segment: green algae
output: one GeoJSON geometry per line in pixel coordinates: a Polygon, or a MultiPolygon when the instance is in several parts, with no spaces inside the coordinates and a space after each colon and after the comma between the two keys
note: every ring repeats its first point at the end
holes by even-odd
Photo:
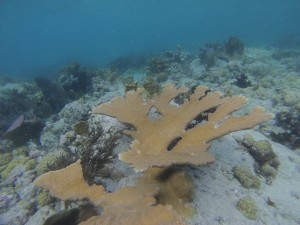
{"type": "Polygon", "coordinates": [[[245,145],[249,148],[249,152],[252,156],[256,162],[255,164],[256,172],[264,177],[268,180],[268,183],[271,183],[274,178],[275,180],[280,164],[280,162],[278,157],[274,151],[270,142],[268,141],[263,140],[259,141],[254,141],[253,137],[250,135],[245,135],[244,142],[245,145]]]}
{"type": "Polygon", "coordinates": [[[237,178],[242,185],[242,186],[246,188],[250,188],[259,189],[261,184],[260,180],[257,176],[253,175],[250,169],[246,167],[236,166],[233,169],[234,176],[237,178]]]}
{"type": "Polygon", "coordinates": [[[47,190],[43,190],[38,194],[37,199],[37,201],[38,205],[42,207],[46,205],[47,205],[53,201],[53,199],[50,195],[50,194],[47,190]]]}
{"type": "Polygon", "coordinates": [[[23,165],[25,168],[27,170],[25,171],[34,169],[36,167],[36,163],[34,159],[32,159],[29,157],[19,157],[21,158],[13,159],[7,164],[7,165],[4,170],[2,170],[0,174],[3,179],[6,179],[9,175],[12,170],[17,166],[19,165],[23,165]]]}
{"type": "Polygon", "coordinates": [[[19,147],[15,150],[13,152],[15,156],[28,156],[28,152],[29,152],[27,147],[25,146],[21,146],[19,147]]]}
{"type": "Polygon", "coordinates": [[[259,170],[260,174],[264,176],[265,177],[270,177],[274,179],[275,177],[276,179],[277,171],[274,167],[273,167],[267,163],[265,164],[259,168],[259,170]]]}
{"type": "Polygon", "coordinates": [[[68,158],[69,154],[63,150],[62,149],[55,152],[53,152],[43,157],[42,159],[37,166],[37,174],[40,175],[45,173],[49,171],[60,169],[66,166],[65,163],[68,162],[68,158]]]}
{"type": "Polygon", "coordinates": [[[74,126],[74,130],[75,134],[80,135],[86,135],[88,134],[89,126],[87,121],[81,121],[77,123],[74,126]]]}
{"type": "Polygon", "coordinates": [[[254,200],[250,198],[244,197],[246,198],[241,198],[238,202],[236,206],[239,211],[246,217],[251,220],[256,220],[258,216],[258,212],[259,212],[258,208],[254,200]]]}
{"type": "Polygon", "coordinates": [[[8,165],[11,160],[12,160],[13,156],[11,153],[1,153],[0,156],[0,167],[2,167],[8,165]]]}

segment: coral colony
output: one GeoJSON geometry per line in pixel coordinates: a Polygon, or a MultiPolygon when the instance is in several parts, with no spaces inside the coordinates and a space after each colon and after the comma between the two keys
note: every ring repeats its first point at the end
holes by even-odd
{"type": "Polygon", "coordinates": [[[210,141],[234,131],[247,129],[273,118],[273,114],[265,113],[261,107],[257,107],[248,115],[237,117],[230,114],[240,109],[246,104],[246,98],[241,96],[227,97],[221,97],[220,92],[211,92],[207,87],[199,86],[188,97],[178,102],[178,96],[186,93],[188,89],[184,87],[177,88],[171,85],[166,85],[160,94],[156,94],[151,99],[143,97],[144,89],[140,88],[135,91],[128,91],[125,97],[117,97],[107,103],[102,104],[92,110],[92,114],[103,114],[115,117],[120,121],[134,127],[123,132],[132,137],[133,141],[129,150],[119,154],[119,159],[133,167],[138,171],[143,171],[144,173],[135,186],[122,188],[112,193],[106,192],[102,185],[88,185],[84,178],[80,160],[63,169],[44,174],[36,180],[35,184],[48,190],[54,196],[65,201],[70,200],[87,199],[95,206],[104,208],[101,215],[92,217],[79,224],[83,225],[102,224],[134,224],[138,225],[177,224],[185,224],[185,219],[192,215],[193,210],[188,204],[190,197],[188,193],[192,193],[193,187],[192,182],[187,174],[171,169],[175,165],[186,165],[199,166],[211,163],[215,160],[208,152],[210,141]],[[175,184],[184,184],[179,191],[175,184]],[[206,121],[198,118],[205,118],[204,114],[208,115],[206,121]],[[189,126],[190,122],[194,122],[193,126],[189,126]]]}

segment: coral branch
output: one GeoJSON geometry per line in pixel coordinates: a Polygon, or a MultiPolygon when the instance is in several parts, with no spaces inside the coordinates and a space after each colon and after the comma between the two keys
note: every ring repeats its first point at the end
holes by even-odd
{"type": "Polygon", "coordinates": [[[63,200],[87,199],[93,203],[93,205],[104,208],[101,215],[92,217],[86,221],[79,224],[82,225],[94,225],[99,224],[106,225],[117,224],[148,225],[155,225],[159,224],[172,225],[176,224],[181,225],[185,225],[182,219],[170,205],[157,205],[155,197],[154,197],[157,193],[158,189],[152,186],[146,185],[142,182],[136,187],[125,187],[113,193],[106,193],[102,185],[97,185],[89,186],[84,180],[80,161],[77,162],[63,169],[56,171],[47,173],[39,177],[34,183],[39,186],[49,190],[52,195],[63,200]]]}
{"type": "Polygon", "coordinates": [[[93,202],[98,202],[106,193],[103,186],[96,186],[98,185],[89,186],[85,181],[83,176],[82,169],[80,164],[80,160],[63,169],[56,171],[52,171],[42,175],[34,181],[35,185],[42,187],[50,191],[51,195],[62,200],[70,200],[85,199],[85,198],[89,199],[93,202]]]}
{"type": "Polygon", "coordinates": [[[134,131],[126,131],[124,132],[134,138],[129,151],[121,153],[119,156],[121,160],[131,165],[136,169],[142,171],[154,166],[163,167],[175,164],[181,164],[204,165],[213,162],[214,158],[206,152],[210,146],[207,142],[231,132],[239,130],[248,129],[272,118],[272,114],[265,113],[262,108],[255,108],[253,112],[246,116],[238,117],[234,117],[229,114],[240,109],[246,104],[247,98],[240,96],[235,96],[231,98],[222,98],[220,92],[210,92],[207,87],[197,87],[194,91],[184,103],[177,107],[169,103],[181,93],[187,93],[185,86],[178,89],[174,86],[170,85],[165,87],[160,95],[154,96],[152,100],[147,99],[143,99],[141,94],[143,90],[139,89],[135,92],[128,92],[124,98],[117,97],[109,103],[103,104],[93,109],[91,113],[99,113],[115,117],[122,122],[131,124],[137,129],[134,131]],[[200,123],[190,130],[185,129],[189,123],[198,116],[215,108],[214,112],[208,113],[208,120],[204,123],[200,123]],[[153,121],[148,118],[149,110],[154,106],[162,116],[162,119],[153,121]],[[168,151],[175,139],[177,143],[168,151]]]}

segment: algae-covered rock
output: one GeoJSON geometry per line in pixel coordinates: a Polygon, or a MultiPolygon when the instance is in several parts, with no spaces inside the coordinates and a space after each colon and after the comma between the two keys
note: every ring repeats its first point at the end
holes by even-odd
{"type": "Polygon", "coordinates": [[[32,159],[29,157],[19,157],[21,158],[14,159],[10,161],[6,167],[0,174],[3,179],[6,179],[9,175],[12,170],[18,165],[24,165],[25,169],[27,170],[31,170],[35,168],[36,167],[36,163],[34,159],[32,159]]]}
{"type": "Polygon", "coordinates": [[[49,171],[55,170],[63,168],[67,166],[69,161],[69,154],[65,151],[62,149],[55,152],[50,153],[42,158],[42,159],[37,166],[37,171],[38,175],[40,175],[49,171]]]}
{"type": "Polygon", "coordinates": [[[273,179],[275,179],[277,174],[278,166],[279,168],[280,163],[279,159],[274,151],[273,152],[272,145],[267,141],[252,141],[248,138],[247,137],[247,142],[248,144],[244,143],[249,149],[249,151],[253,158],[255,159],[256,163],[255,168],[256,166],[256,172],[260,174],[265,177],[268,181],[269,184],[271,184],[273,179]],[[251,143],[251,145],[247,145],[250,143],[251,143]]]}
{"type": "Polygon", "coordinates": [[[247,147],[251,147],[254,143],[255,141],[252,135],[250,134],[245,134],[244,137],[243,144],[247,146],[247,147]]]}
{"type": "Polygon", "coordinates": [[[264,166],[259,167],[259,170],[260,174],[264,176],[265,177],[276,178],[277,172],[277,170],[273,167],[267,163],[263,165],[264,166]]]}
{"type": "Polygon", "coordinates": [[[131,90],[136,91],[138,87],[138,82],[136,82],[132,76],[128,77],[123,80],[123,83],[125,87],[125,92],[131,91],[133,91],[131,90]]]}
{"type": "Polygon", "coordinates": [[[88,122],[86,121],[81,121],[77,123],[74,126],[74,130],[75,134],[80,135],[86,135],[88,134],[89,126],[88,122]]]}
{"type": "Polygon", "coordinates": [[[2,170],[0,174],[2,179],[6,179],[11,171],[15,168],[15,166],[19,165],[18,164],[16,160],[12,160],[12,162],[11,160],[7,166],[6,166],[4,170],[2,170]]]}
{"type": "Polygon", "coordinates": [[[241,211],[243,215],[249,219],[254,220],[256,220],[258,216],[258,212],[259,210],[254,200],[250,198],[241,198],[238,202],[236,206],[239,211],[241,211]]]}
{"type": "Polygon", "coordinates": [[[37,201],[38,205],[42,207],[52,202],[53,198],[51,197],[49,192],[47,190],[43,190],[38,194],[37,199],[37,201]]]}
{"type": "Polygon", "coordinates": [[[28,159],[29,160],[27,160],[23,163],[27,171],[28,170],[32,170],[36,167],[37,163],[34,159],[30,159],[29,157],[24,157],[28,159]]]}
{"type": "Polygon", "coordinates": [[[271,146],[270,142],[266,141],[255,141],[250,149],[250,152],[251,154],[258,163],[262,165],[263,164],[277,157],[271,146]]]}
{"type": "Polygon", "coordinates": [[[233,169],[234,176],[237,178],[242,185],[243,187],[248,188],[252,188],[259,189],[260,185],[260,180],[257,176],[253,175],[250,169],[246,167],[236,166],[233,169]]]}
{"type": "Polygon", "coordinates": [[[155,94],[159,93],[161,88],[157,81],[151,77],[147,76],[143,84],[143,88],[145,89],[146,93],[149,96],[147,97],[151,97],[155,94]]]}
{"type": "Polygon", "coordinates": [[[8,165],[10,161],[11,161],[13,157],[11,153],[1,153],[0,156],[0,167],[8,165]]]}
{"type": "Polygon", "coordinates": [[[167,80],[168,78],[168,73],[164,72],[160,72],[160,73],[155,74],[156,80],[159,82],[163,82],[167,80]]]}
{"type": "Polygon", "coordinates": [[[15,151],[14,149],[14,154],[18,156],[27,156],[29,151],[28,152],[28,148],[25,146],[22,146],[18,147],[15,151]]]}

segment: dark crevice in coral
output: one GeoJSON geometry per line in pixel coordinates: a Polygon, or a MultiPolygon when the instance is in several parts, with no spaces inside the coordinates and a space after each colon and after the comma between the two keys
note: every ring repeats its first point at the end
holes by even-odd
{"type": "Polygon", "coordinates": [[[191,129],[195,127],[196,126],[201,123],[206,122],[208,121],[208,117],[209,113],[213,113],[217,110],[218,106],[211,108],[203,112],[202,112],[197,116],[187,125],[185,129],[186,131],[191,129]]]}
{"type": "Polygon", "coordinates": [[[200,102],[204,97],[208,96],[206,95],[212,91],[209,89],[207,89],[204,94],[206,94],[198,99],[200,102]]]}
{"type": "Polygon", "coordinates": [[[173,140],[171,142],[168,146],[167,149],[167,151],[171,151],[178,143],[182,138],[183,137],[178,137],[173,140]]]}
{"type": "Polygon", "coordinates": [[[182,93],[178,95],[173,99],[174,103],[178,104],[179,106],[183,104],[184,102],[185,97],[185,93],[182,93]]]}
{"type": "Polygon", "coordinates": [[[85,204],[78,207],[79,208],[74,208],[66,210],[64,210],[55,214],[51,216],[45,221],[44,225],[77,225],[93,216],[99,215],[95,207],[91,204],[85,204]]]}
{"type": "Polygon", "coordinates": [[[181,170],[181,169],[175,166],[172,166],[168,167],[165,169],[159,174],[158,175],[156,178],[158,181],[163,182],[167,181],[174,173],[176,173],[181,170]]]}
{"type": "MultiPolygon", "coordinates": [[[[189,90],[188,92],[182,93],[178,95],[173,99],[175,103],[179,105],[179,106],[183,104],[185,100],[190,100],[190,96],[194,94],[196,89],[199,86],[192,86],[189,90]]],[[[212,91],[209,89],[204,92],[204,96],[201,97],[197,100],[201,101],[202,99],[203,98],[210,92],[212,91]]]]}
{"type": "Polygon", "coordinates": [[[123,130],[136,131],[137,131],[137,128],[134,126],[132,124],[123,122],[124,125],[126,125],[126,128],[123,130]]]}

